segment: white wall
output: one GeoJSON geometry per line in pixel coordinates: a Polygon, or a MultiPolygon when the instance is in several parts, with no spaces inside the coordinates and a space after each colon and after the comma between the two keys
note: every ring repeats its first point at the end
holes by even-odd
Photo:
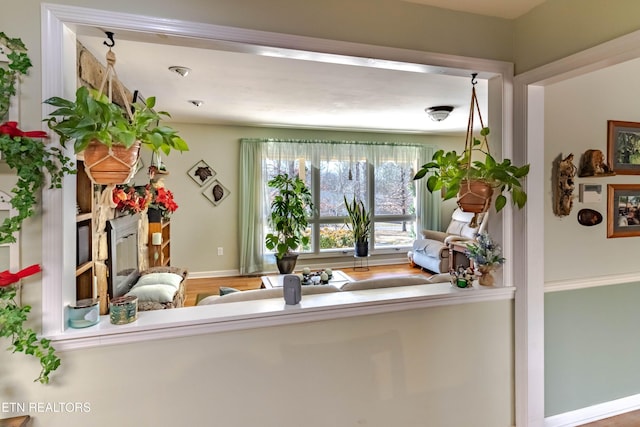
{"type": "MultiPolygon", "coordinates": [[[[496,301],[440,307],[285,326],[63,352],[61,368],[53,374],[53,383],[45,386],[30,381],[37,375],[37,364],[23,356],[0,351],[0,403],[25,403],[88,402],[91,413],[29,413],[35,417],[33,427],[59,427],[72,425],[103,426],[167,426],[171,425],[218,426],[313,427],[364,425],[374,427],[403,426],[442,426],[507,427],[513,425],[513,361],[513,301],[496,301]]],[[[11,414],[0,412],[0,418],[11,414]]]]}
{"type": "Polygon", "coordinates": [[[545,87],[545,176],[550,178],[545,182],[545,240],[545,281],[596,277],[634,272],[638,271],[638,263],[627,255],[637,252],[638,237],[606,238],[607,216],[607,184],[620,183],[638,183],[637,175],[618,175],[611,177],[577,177],[574,206],[570,216],[558,217],[553,214],[551,175],[554,161],[559,157],[565,158],[569,153],[575,154],[574,165],[579,166],[580,156],[588,149],[598,149],[607,154],[607,120],[640,121],[640,82],[636,77],[640,69],[640,60],[635,60],[545,87]],[[603,188],[602,201],[598,203],[581,203],[577,200],[579,183],[601,184],[603,188]],[[596,226],[586,227],[579,224],[576,217],[578,211],[583,208],[595,209],[603,215],[604,221],[596,226]]]}
{"type": "Polygon", "coordinates": [[[514,56],[512,60],[516,65],[516,75],[581,51],[604,42],[638,30],[640,26],[637,16],[640,11],[640,3],[635,0],[547,0],[514,22],[514,56]]]}
{"type": "MultiPolygon", "coordinates": [[[[571,215],[560,218],[553,214],[551,178],[553,163],[558,158],[574,152],[576,167],[586,149],[598,149],[607,154],[607,120],[640,121],[638,93],[640,85],[636,78],[640,67],[640,60],[636,59],[561,82],[545,86],[545,176],[549,178],[545,183],[545,281],[561,286],[563,282],[593,286],[602,277],[614,282],[617,275],[638,276],[638,264],[634,257],[639,243],[639,237],[607,238],[607,184],[638,183],[638,175],[619,175],[607,177],[576,178],[576,194],[580,183],[602,184],[602,201],[597,203],[582,203],[576,198],[571,215]],[[577,223],[576,215],[580,208],[594,209],[603,214],[603,223],[588,228],[577,223]]],[[[640,394],[640,385],[631,361],[639,359],[640,349],[635,345],[638,284],[619,279],[624,283],[558,292],[546,292],[544,300],[545,335],[545,413],[546,417],[585,410],[597,405],[640,394]]]]}

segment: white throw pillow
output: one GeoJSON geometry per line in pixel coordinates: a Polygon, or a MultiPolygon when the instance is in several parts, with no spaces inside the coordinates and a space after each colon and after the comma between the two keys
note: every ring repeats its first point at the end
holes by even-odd
{"type": "Polygon", "coordinates": [[[149,273],[141,276],[138,280],[134,287],[134,288],[143,286],[152,285],[169,285],[174,287],[174,290],[178,289],[183,277],[177,274],[171,273],[149,273]]]}
{"type": "Polygon", "coordinates": [[[137,296],[139,301],[147,301],[165,303],[173,301],[174,296],[177,291],[177,289],[171,285],[159,284],[150,284],[142,286],[135,286],[129,291],[127,295],[137,296]]]}

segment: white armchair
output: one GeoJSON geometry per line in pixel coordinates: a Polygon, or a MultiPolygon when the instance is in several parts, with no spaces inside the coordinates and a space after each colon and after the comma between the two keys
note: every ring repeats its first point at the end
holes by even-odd
{"type": "Polygon", "coordinates": [[[453,213],[451,220],[445,232],[430,230],[422,230],[422,238],[413,241],[413,249],[408,255],[410,263],[436,273],[444,273],[449,272],[450,268],[460,265],[469,265],[469,261],[463,253],[452,250],[454,244],[463,247],[468,243],[475,241],[475,236],[486,229],[488,213],[477,215],[475,227],[470,226],[475,214],[456,208],[453,213]]]}

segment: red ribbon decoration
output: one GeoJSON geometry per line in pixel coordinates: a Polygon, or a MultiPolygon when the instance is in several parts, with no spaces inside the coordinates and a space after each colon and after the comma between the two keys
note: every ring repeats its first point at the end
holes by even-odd
{"type": "Polygon", "coordinates": [[[16,273],[12,273],[8,270],[0,272],[0,287],[4,287],[14,283],[18,281],[23,278],[30,276],[39,272],[41,272],[41,268],[39,264],[34,264],[21,270],[16,273]]]}
{"type": "Polygon", "coordinates": [[[9,121],[4,123],[0,125],[0,134],[4,134],[13,137],[20,137],[43,138],[48,138],[47,132],[41,131],[22,131],[17,127],[18,123],[13,121],[9,121]]]}

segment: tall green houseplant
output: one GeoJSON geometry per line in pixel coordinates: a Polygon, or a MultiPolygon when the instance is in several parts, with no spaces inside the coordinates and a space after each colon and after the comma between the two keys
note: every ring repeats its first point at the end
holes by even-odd
{"type": "Polygon", "coordinates": [[[308,226],[308,219],[311,215],[313,207],[312,196],[310,190],[302,179],[284,174],[278,174],[268,182],[268,186],[277,190],[270,206],[271,210],[269,222],[272,232],[268,233],[265,239],[266,247],[275,252],[279,271],[283,274],[291,273],[295,267],[298,254],[293,252],[300,247],[309,244],[309,236],[305,234],[308,226]]]}

